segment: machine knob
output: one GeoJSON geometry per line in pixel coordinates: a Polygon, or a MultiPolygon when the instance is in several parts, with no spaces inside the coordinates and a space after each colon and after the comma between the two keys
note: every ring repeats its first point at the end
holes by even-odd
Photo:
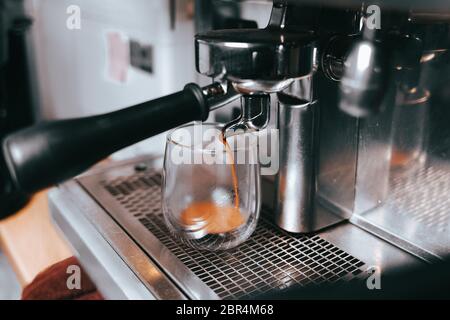
{"type": "Polygon", "coordinates": [[[340,88],[340,109],[349,114],[356,117],[364,117],[379,113],[380,111],[387,87],[389,78],[389,73],[388,58],[384,51],[381,47],[380,43],[375,41],[361,40],[356,43],[352,48],[344,64],[344,71],[341,79],[340,88]]]}

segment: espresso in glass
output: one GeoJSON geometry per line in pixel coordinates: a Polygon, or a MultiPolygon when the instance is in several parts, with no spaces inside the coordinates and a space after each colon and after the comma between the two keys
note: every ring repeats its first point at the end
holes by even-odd
{"type": "Polygon", "coordinates": [[[229,143],[222,134],[221,125],[215,124],[201,124],[195,123],[178,128],[171,132],[168,137],[165,157],[163,181],[163,206],[164,216],[169,229],[173,235],[185,243],[196,248],[210,250],[221,250],[235,247],[247,239],[255,231],[260,209],[260,189],[259,166],[257,156],[257,143],[255,139],[246,139],[245,135],[232,137],[237,141],[241,140],[245,143],[229,143]]]}

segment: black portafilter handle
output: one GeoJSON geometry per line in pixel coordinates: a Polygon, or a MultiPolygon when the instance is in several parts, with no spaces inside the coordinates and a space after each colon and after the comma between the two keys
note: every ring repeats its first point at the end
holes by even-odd
{"type": "Polygon", "coordinates": [[[195,84],[189,84],[180,92],[118,111],[102,115],[83,118],[45,122],[7,136],[3,142],[3,154],[11,177],[18,190],[31,194],[71,178],[81,173],[99,161],[119,150],[145,139],[186,123],[197,120],[203,121],[207,119],[210,108],[206,91],[195,84]]]}

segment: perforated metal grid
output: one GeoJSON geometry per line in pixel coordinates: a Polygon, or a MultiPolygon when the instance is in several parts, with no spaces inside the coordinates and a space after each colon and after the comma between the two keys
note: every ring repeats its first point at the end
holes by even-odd
{"type": "Polygon", "coordinates": [[[193,273],[199,278],[222,299],[233,299],[244,298],[266,292],[273,289],[282,289],[296,284],[303,285],[354,279],[362,272],[363,262],[345,252],[318,236],[304,236],[296,237],[280,231],[263,218],[259,222],[257,229],[251,238],[239,247],[229,251],[215,252],[200,251],[186,246],[180,243],[171,236],[164,223],[161,208],[160,189],[161,177],[156,171],[140,172],[130,177],[117,177],[111,180],[101,182],[102,186],[113,196],[119,206],[124,208],[141,223],[193,273]]]}
{"type": "Polygon", "coordinates": [[[394,175],[391,181],[391,189],[390,196],[386,204],[393,209],[392,212],[411,218],[422,225],[436,232],[443,233],[449,232],[450,228],[450,197],[448,196],[450,192],[450,169],[446,163],[446,168],[442,168],[443,163],[436,163],[435,165],[425,166],[408,174],[400,172],[394,175]]]}

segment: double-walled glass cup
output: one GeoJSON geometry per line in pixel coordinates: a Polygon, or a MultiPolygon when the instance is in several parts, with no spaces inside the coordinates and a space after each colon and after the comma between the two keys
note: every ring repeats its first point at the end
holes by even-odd
{"type": "Polygon", "coordinates": [[[208,250],[223,250],[233,248],[248,239],[254,231],[260,214],[260,171],[258,159],[258,145],[256,135],[249,133],[236,134],[224,141],[222,135],[222,126],[218,124],[209,124],[193,123],[175,129],[168,135],[164,163],[162,194],[162,203],[165,221],[169,229],[174,236],[191,247],[208,250]]]}

